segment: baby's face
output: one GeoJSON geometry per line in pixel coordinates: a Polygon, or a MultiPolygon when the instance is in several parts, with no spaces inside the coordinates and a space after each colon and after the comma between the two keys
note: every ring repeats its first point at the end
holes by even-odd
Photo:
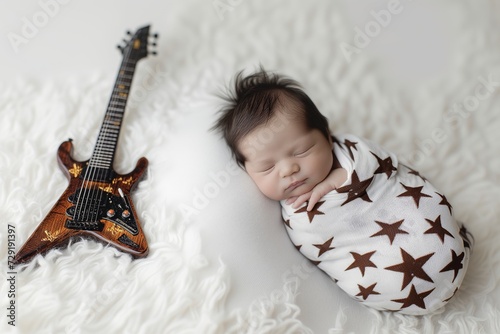
{"type": "Polygon", "coordinates": [[[326,139],[318,129],[309,130],[303,120],[290,116],[285,113],[278,113],[269,123],[255,129],[242,139],[238,145],[240,152],[246,157],[245,166],[246,171],[264,195],[273,200],[282,200],[309,192],[315,185],[324,180],[331,170],[333,163],[332,142],[326,139]]]}

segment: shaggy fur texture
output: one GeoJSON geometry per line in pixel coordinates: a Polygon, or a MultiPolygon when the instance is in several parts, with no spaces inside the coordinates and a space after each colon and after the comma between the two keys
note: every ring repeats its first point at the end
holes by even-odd
{"type": "MultiPolygon", "coordinates": [[[[375,18],[369,11],[387,9],[389,1],[355,9],[345,1],[280,1],[220,1],[231,8],[217,13],[216,1],[178,1],[160,5],[170,24],[160,31],[162,48],[157,59],[147,59],[139,64],[121,134],[115,167],[118,172],[130,171],[139,157],[146,156],[150,161],[148,176],[132,195],[150,246],[149,257],[136,261],[113,248],[94,241],[79,240],[17,268],[16,296],[17,320],[15,329],[7,324],[5,302],[0,327],[2,333],[420,333],[500,333],[500,205],[500,85],[484,86],[483,81],[500,82],[498,3],[482,0],[469,4],[447,1],[434,8],[430,2],[401,2],[402,10],[347,61],[339,46],[343,43],[355,46],[356,27],[362,29],[375,18]],[[258,63],[297,79],[330,121],[332,131],[353,133],[371,139],[398,154],[401,161],[417,169],[446,194],[458,219],[465,221],[475,237],[475,246],[462,288],[444,310],[430,316],[414,317],[371,311],[345,296],[333,283],[298,254],[285,233],[278,204],[264,198],[242,171],[238,170],[222,140],[209,131],[221,102],[213,96],[240,69],[254,70],[258,63]],[[171,7],[176,16],[167,16],[171,7]]],[[[17,248],[26,240],[67,185],[56,163],[56,149],[61,142],[72,137],[77,160],[89,158],[114,80],[115,68],[105,73],[84,74],[54,80],[0,79],[0,214],[3,223],[0,232],[0,294],[5,301],[10,287],[6,280],[7,224],[15,225],[17,248]]],[[[158,15],[153,3],[141,10],[141,18],[158,15]]],[[[67,11],[69,18],[81,11],[67,11]]],[[[97,50],[104,55],[113,52],[109,50],[97,50]]]]}

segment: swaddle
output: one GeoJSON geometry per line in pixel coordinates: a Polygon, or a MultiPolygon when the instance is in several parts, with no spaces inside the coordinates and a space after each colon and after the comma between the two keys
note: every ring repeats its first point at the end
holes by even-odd
{"type": "Polygon", "coordinates": [[[344,135],[335,137],[333,151],[343,168],[347,170],[348,179],[341,187],[327,194],[307,213],[306,204],[296,210],[281,200],[282,214],[290,239],[299,251],[333,279],[348,294],[367,306],[380,310],[397,311],[405,314],[420,315],[430,313],[444,306],[454,295],[463,281],[469,260],[472,238],[463,225],[457,223],[451,214],[453,210],[446,197],[416,171],[398,162],[396,156],[367,140],[351,135],[344,135]]]}

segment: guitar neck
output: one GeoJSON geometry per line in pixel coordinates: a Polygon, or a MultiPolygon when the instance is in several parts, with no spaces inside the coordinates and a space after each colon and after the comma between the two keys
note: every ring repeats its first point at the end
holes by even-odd
{"type": "Polygon", "coordinates": [[[113,163],[125,109],[128,98],[133,77],[138,60],[131,59],[125,55],[121,64],[104,118],[92,156],[89,162],[89,167],[96,168],[106,171],[112,171],[113,163]]]}

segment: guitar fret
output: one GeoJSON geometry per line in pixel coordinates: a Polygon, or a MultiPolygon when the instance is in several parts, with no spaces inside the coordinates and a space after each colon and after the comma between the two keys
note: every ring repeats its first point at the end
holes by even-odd
{"type": "Polygon", "coordinates": [[[95,157],[93,158],[96,159],[102,162],[106,162],[108,163],[112,161],[112,156],[102,155],[98,153],[97,153],[95,157]]]}
{"type": "Polygon", "coordinates": [[[116,111],[123,113],[123,108],[119,108],[112,106],[111,106],[107,108],[109,109],[107,110],[116,111]]]}
{"type": "Polygon", "coordinates": [[[113,151],[108,151],[98,150],[96,149],[94,153],[97,156],[103,156],[111,158],[113,157],[114,153],[113,151]]]}
{"type": "Polygon", "coordinates": [[[117,81],[116,83],[117,87],[121,85],[125,86],[129,89],[130,89],[131,83],[131,81],[130,80],[126,80],[126,78],[123,78],[121,74],[120,77],[117,81]]]}
{"type": "Polygon", "coordinates": [[[90,167],[99,168],[107,169],[111,166],[108,164],[97,164],[91,163],[90,167]]]}
{"type": "Polygon", "coordinates": [[[115,146],[110,144],[104,143],[100,143],[98,142],[96,146],[96,147],[100,147],[107,148],[114,150],[114,148],[115,146]]]}
{"type": "Polygon", "coordinates": [[[109,148],[105,147],[99,147],[99,150],[102,151],[110,152],[114,152],[114,149],[109,148]]]}
{"type": "Polygon", "coordinates": [[[113,156],[108,154],[106,154],[99,152],[93,152],[95,153],[95,157],[94,155],[93,159],[98,159],[98,160],[110,162],[112,160],[113,156]]]}
{"type": "Polygon", "coordinates": [[[114,152],[115,151],[115,147],[116,146],[112,145],[107,146],[109,145],[104,146],[104,144],[100,145],[99,146],[99,142],[96,146],[95,150],[96,152],[102,150],[102,149],[106,149],[110,152],[114,152]]]}
{"type": "Polygon", "coordinates": [[[132,79],[133,75],[120,74],[120,78],[128,79],[132,79]]]}
{"type": "Polygon", "coordinates": [[[104,130],[102,131],[107,131],[116,133],[120,132],[117,130],[121,127],[116,125],[110,124],[104,124],[102,128],[104,130]]]}
{"type": "Polygon", "coordinates": [[[106,139],[112,139],[114,142],[117,137],[118,137],[118,133],[116,132],[111,132],[115,130],[107,130],[109,131],[103,130],[107,132],[106,133],[102,133],[97,140],[106,142],[106,139]]]}
{"type": "Polygon", "coordinates": [[[122,66],[121,69],[124,70],[132,72],[134,72],[135,68],[135,64],[128,62],[124,62],[125,65],[122,66]],[[126,66],[128,65],[133,65],[131,66],[126,66]]]}
{"type": "Polygon", "coordinates": [[[92,161],[106,164],[111,165],[113,158],[112,156],[104,156],[98,155],[94,157],[92,161]]]}
{"type": "MultiPolygon", "coordinates": [[[[118,137],[118,130],[110,129],[103,128],[102,132],[103,131],[102,135],[115,138],[118,137]]],[[[100,135],[99,137],[101,137],[100,135]]]]}
{"type": "Polygon", "coordinates": [[[119,125],[115,125],[114,122],[110,122],[109,120],[104,120],[103,125],[103,130],[106,126],[108,128],[119,129],[120,127],[119,125]]]}
{"type": "Polygon", "coordinates": [[[91,161],[93,162],[100,163],[107,163],[107,164],[111,163],[112,159],[112,157],[96,156],[98,157],[94,157],[91,161]]]}
{"type": "Polygon", "coordinates": [[[105,139],[108,138],[113,140],[117,138],[119,134],[118,131],[109,129],[107,130],[102,130],[105,131],[99,138],[105,139]],[[105,136],[106,138],[105,138],[101,136],[105,136]]]}

